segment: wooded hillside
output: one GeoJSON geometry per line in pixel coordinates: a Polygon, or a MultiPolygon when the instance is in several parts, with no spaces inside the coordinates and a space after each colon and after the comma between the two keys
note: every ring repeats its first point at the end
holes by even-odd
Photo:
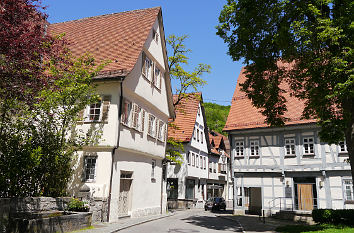
{"type": "Polygon", "coordinates": [[[226,122],[227,118],[230,108],[230,106],[225,106],[213,103],[210,103],[204,102],[205,113],[206,115],[207,124],[210,130],[213,130],[219,133],[226,135],[226,133],[222,132],[222,130],[226,122]]]}

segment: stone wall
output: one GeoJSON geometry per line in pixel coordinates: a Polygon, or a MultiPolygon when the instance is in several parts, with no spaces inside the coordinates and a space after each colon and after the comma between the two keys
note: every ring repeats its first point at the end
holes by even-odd
{"type": "MultiPolygon", "coordinates": [[[[24,198],[0,198],[0,232],[5,232],[6,227],[9,222],[9,218],[15,214],[26,212],[38,212],[53,211],[57,210],[61,211],[65,210],[67,204],[71,199],[71,197],[62,197],[58,198],[44,197],[28,197],[24,198]]],[[[86,200],[90,206],[90,212],[92,212],[92,222],[96,222],[107,221],[108,204],[106,199],[97,199],[95,198],[86,200]]]]}

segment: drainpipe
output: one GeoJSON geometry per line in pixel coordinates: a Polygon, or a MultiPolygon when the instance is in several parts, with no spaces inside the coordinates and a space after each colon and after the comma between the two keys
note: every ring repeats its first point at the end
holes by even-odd
{"type": "Polygon", "coordinates": [[[233,182],[233,214],[236,214],[237,200],[237,191],[236,182],[235,173],[234,156],[233,141],[231,135],[229,134],[228,136],[230,145],[231,153],[230,152],[231,160],[231,179],[233,182]]]}
{"type": "Polygon", "coordinates": [[[114,157],[115,151],[119,148],[120,134],[120,124],[122,111],[123,97],[123,81],[121,81],[120,84],[120,91],[118,117],[118,130],[117,141],[115,146],[112,151],[111,156],[111,166],[110,179],[109,190],[108,203],[108,207],[107,220],[109,223],[110,217],[111,203],[112,189],[113,171],[113,167],[114,157]]]}

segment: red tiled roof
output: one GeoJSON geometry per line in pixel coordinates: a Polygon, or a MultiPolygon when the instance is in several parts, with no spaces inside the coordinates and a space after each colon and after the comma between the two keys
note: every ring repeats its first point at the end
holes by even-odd
{"type": "MultiPolygon", "coordinates": [[[[201,93],[195,93],[194,95],[190,95],[186,98],[182,99],[176,107],[176,117],[172,124],[176,127],[168,126],[168,137],[172,138],[179,141],[185,142],[189,142],[193,136],[193,132],[198,111],[199,104],[201,100],[201,93]]],[[[177,95],[172,96],[175,102],[177,98],[177,95]]]]}
{"type": "Polygon", "coordinates": [[[115,75],[125,76],[131,71],[136,63],[145,42],[153,25],[162,8],[159,7],[130,11],[85,18],[61,23],[51,24],[48,28],[48,33],[54,35],[65,33],[65,38],[69,41],[69,46],[74,56],[81,56],[87,52],[95,58],[98,63],[109,60],[112,61],[102,69],[101,75],[115,75]]]}
{"type": "MultiPolygon", "coordinates": [[[[253,106],[251,101],[241,90],[240,84],[245,82],[246,78],[245,71],[245,67],[243,67],[239,76],[237,80],[237,83],[232,100],[232,104],[225,126],[223,130],[228,131],[242,129],[259,128],[270,127],[265,121],[265,117],[260,113],[260,110],[253,106]]],[[[303,101],[299,100],[293,96],[290,96],[289,92],[283,93],[287,101],[287,111],[283,116],[290,119],[284,123],[286,125],[290,125],[310,123],[317,122],[313,119],[302,119],[302,113],[305,105],[303,101]]],[[[290,68],[290,65],[288,64],[281,63],[281,65],[290,68]]],[[[282,89],[287,89],[285,83],[282,84],[282,89]]]]}

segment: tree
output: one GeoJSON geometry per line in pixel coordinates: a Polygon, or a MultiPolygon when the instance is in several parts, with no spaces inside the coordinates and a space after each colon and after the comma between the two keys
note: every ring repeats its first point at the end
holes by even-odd
{"type": "Polygon", "coordinates": [[[320,135],[321,139],[330,143],[337,143],[345,139],[354,178],[354,100],[353,49],[354,37],[352,15],[354,4],[350,1],[326,0],[305,1],[297,0],[293,1],[281,0],[264,1],[254,0],[228,0],[220,14],[217,34],[229,45],[228,53],[235,61],[243,58],[246,65],[247,81],[242,85],[242,89],[252,101],[253,105],[261,109],[262,114],[266,117],[266,122],[276,126],[283,125],[286,120],[283,115],[286,110],[286,100],[282,94],[288,90],[292,95],[304,101],[305,105],[302,117],[317,119],[321,128],[320,135]],[[280,83],[286,83],[290,90],[283,89],[280,83]]]}
{"type": "Polygon", "coordinates": [[[76,124],[79,119],[79,112],[89,104],[98,100],[93,83],[93,78],[102,67],[102,65],[96,65],[93,58],[86,55],[77,59],[71,56],[69,50],[65,48],[66,42],[60,36],[56,37],[47,35],[45,24],[46,15],[41,12],[43,8],[34,0],[5,0],[0,2],[0,128],[0,197],[29,196],[59,196],[64,195],[72,172],[71,164],[75,153],[82,146],[96,141],[100,134],[91,131],[86,134],[77,130],[76,124]]]}
{"type": "MultiPolygon", "coordinates": [[[[201,63],[191,71],[186,71],[183,67],[184,65],[188,65],[188,59],[187,54],[191,52],[191,50],[186,48],[185,41],[188,35],[178,36],[171,34],[167,39],[167,44],[169,45],[172,55],[168,57],[169,65],[168,64],[169,69],[171,78],[177,82],[174,93],[177,97],[173,100],[174,107],[178,109],[179,103],[184,99],[189,97],[187,96],[193,95],[199,99],[199,95],[195,95],[195,93],[187,93],[191,91],[198,92],[199,88],[206,84],[206,81],[200,77],[205,73],[210,73],[211,66],[201,63]]],[[[182,143],[170,137],[166,140],[169,146],[166,151],[168,159],[179,164],[182,164],[182,153],[184,152],[182,143]]],[[[173,130],[179,127],[172,122],[169,122],[169,128],[173,130]]]]}

